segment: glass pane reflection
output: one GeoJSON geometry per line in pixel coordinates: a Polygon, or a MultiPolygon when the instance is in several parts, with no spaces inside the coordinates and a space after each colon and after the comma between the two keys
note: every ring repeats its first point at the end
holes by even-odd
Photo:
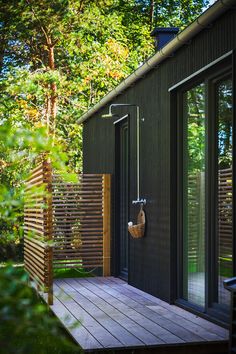
{"type": "Polygon", "coordinates": [[[183,182],[184,180],[183,191],[184,211],[183,218],[183,297],[190,302],[203,307],[205,304],[205,163],[206,136],[205,119],[205,86],[203,83],[186,92],[184,99],[186,108],[184,130],[184,161],[183,182]]]}
{"type": "Polygon", "coordinates": [[[217,86],[217,103],[218,147],[218,208],[217,212],[218,216],[217,218],[218,240],[218,303],[226,305],[229,304],[229,292],[223,288],[223,280],[233,276],[232,261],[232,80],[228,79],[220,82],[217,86]]]}

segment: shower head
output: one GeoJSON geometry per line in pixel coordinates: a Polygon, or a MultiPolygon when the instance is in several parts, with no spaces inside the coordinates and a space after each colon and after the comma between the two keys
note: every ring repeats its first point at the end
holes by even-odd
{"type": "Polygon", "coordinates": [[[114,114],[113,114],[109,112],[108,114],[104,114],[100,117],[105,118],[110,118],[114,117],[114,114]]]}
{"type": "Polygon", "coordinates": [[[119,117],[117,115],[112,113],[112,109],[113,107],[128,106],[137,106],[133,104],[129,104],[123,103],[125,104],[121,103],[117,103],[119,104],[111,104],[109,107],[109,112],[106,114],[104,114],[100,117],[105,118],[119,117]]]}

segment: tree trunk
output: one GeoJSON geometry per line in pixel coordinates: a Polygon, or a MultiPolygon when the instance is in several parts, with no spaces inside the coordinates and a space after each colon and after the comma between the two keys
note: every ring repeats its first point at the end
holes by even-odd
{"type": "Polygon", "coordinates": [[[4,58],[7,45],[7,39],[5,35],[3,34],[0,39],[0,74],[1,74],[3,69],[4,63],[4,58]]]}
{"type": "Polygon", "coordinates": [[[150,30],[153,30],[154,20],[154,10],[155,0],[150,0],[150,12],[149,16],[150,26],[150,30]]]}
{"type": "MultiPolygon", "coordinates": [[[[49,134],[52,135],[52,136],[54,140],[55,134],[56,123],[57,107],[57,86],[55,82],[52,82],[50,85],[50,102],[49,106],[50,108],[50,112],[49,117],[50,115],[50,120],[48,128],[49,134]]],[[[54,46],[50,38],[48,38],[48,42],[49,58],[48,56],[49,62],[49,67],[51,70],[55,70],[54,48],[54,46]]]]}
{"type": "Polygon", "coordinates": [[[45,108],[46,106],[45,111],[46,111],[45,114],[45,121],[47,129],[48,136],[50,133],[49,129],[50,125],[50,120],[51,104],[50,97],[47,93],[45,101],[45,108]]]}
{"type": "MultiPolygon", "coordinates": [[[[46,118],[48,134],[52,136],[52,137],[54,141],[55,135],[56,122],[57,106],[57,87],[56,82],[52,82],[50,85],[50,94],[45,98],[46,112],[46,118]]],[[[48,65],[50,70],[53,71],[55,70],[54,47],[56,42],[53,43],[53,42],[48,30],[42,26],[40,26],[41,30],[45,37],[47,49],[48,51],[48,65]]],[[[33,15],[38,22],[40,23],[40,22],[37,16],[31,3],[31,1],[27,0],[26,1],[31,8],[33,15]]]]}

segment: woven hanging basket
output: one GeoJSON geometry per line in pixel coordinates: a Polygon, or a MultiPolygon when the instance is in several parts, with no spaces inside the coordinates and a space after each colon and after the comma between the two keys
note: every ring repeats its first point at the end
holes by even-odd
{"type": "Polygon", "coordinates": [[[142,207],[142,205],[137,218],[137,223],[136,225],[128,226],[128,230],[132,237],[135,238],[141,238],[144,236],[145,232],[145,213],[142,207]]]}

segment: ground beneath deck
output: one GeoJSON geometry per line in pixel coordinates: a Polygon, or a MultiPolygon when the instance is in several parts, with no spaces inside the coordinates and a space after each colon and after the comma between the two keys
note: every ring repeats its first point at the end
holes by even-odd
{"type": "Polygon", "coordinates": [[[76,341],[85,351],[97,351],[107,349],[115,349],[121,352],[133,348],[143,352],[147,348],[155,353],[227,353],[228,331],[208,321],[190,313],[176,306],[171,305],[133,287],[118,278],[110,277],[92,277],[90,278],[66,279],[58,279],[54,281],[54,305],[50,307],[76,341]],[[79,320],[81,325],[76,326],[79,320]]]}

